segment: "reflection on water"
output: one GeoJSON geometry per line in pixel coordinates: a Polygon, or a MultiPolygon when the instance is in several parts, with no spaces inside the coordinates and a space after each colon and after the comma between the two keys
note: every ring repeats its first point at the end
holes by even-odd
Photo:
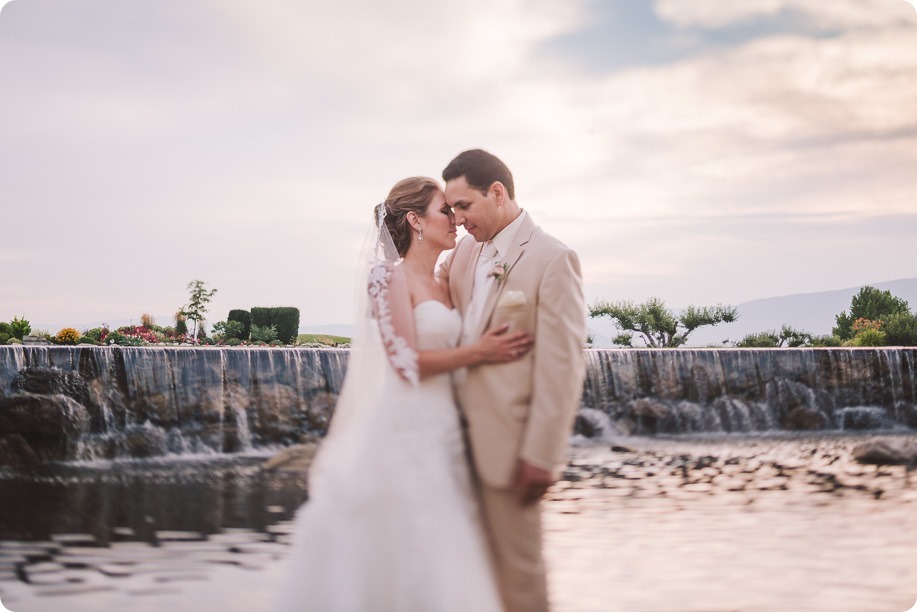
{"type": "MultiPolygon", "coordinates": [[[[917,599],[917,476],[900,467],[859,466],[850,459],[850,450],[861,438],[837,436],[816,438],[626,438],[615,452],[607,446],[578,446],[563,480],[551,490],[546,506],[546,549],[557,611],[727,611],[801,610],[904,611],[917,599]]],[[[259,456],[56,466],[30,473],[0,472],[0,600],[14,612],[57,610],[256,610],[265,608],[284,568],[293,511],[306,496],[301,476],[261,472],[259,456]]]]}

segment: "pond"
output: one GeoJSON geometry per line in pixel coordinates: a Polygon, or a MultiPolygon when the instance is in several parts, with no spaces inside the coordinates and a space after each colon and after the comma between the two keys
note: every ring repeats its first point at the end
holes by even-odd
{"type": "MultiPolygon", "coordinates": [[[[609,611],[682,612],[798,610],[907,611],[917,598],[917,490],[914,475],[901,466],[860,466],[849,453],[864,437],[840,434],[784,435],[631,437],[575,444],[565,477],[550,490],[545,505],[546,552],[554,608],[561,612],[609,611]]],[[[28,471],[0,470],[0,601],[13,612],[72,610],[264,610],[285,571],[294,511],[307,496],[304,476],[260,469],[268,454],[263,451],[238,455],[206,455],[46,465],[28,471]]],[[[912,433],[897,436],[917,443],[912,433]]]]}

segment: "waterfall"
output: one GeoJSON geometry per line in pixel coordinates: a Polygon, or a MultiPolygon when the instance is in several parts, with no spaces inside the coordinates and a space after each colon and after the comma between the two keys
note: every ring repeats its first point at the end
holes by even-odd
{"type": "Polygon", "coordinates": [[[588,368],[582,406],[605,412],[619,433],[646,435],[662,433],[793,431],[806,430],[898,430],[917,429],[917,348],[797,348],[789,349],[637,349],[585,351],[588,368]]]}
{"type": "MultiPolygon", "coordinates": [[[[47,460],[100,459],[198,453],[231,453],[296,442],[304,437],[324,434],[347,369],[347,349],[76,347],[1,346],[0,351],[0,465],[16,454],[47,460]]],[[[823,430],[871,431],[917,429],[917,348],[791,349],[648,349],[586,350],[587,372],[577,433],[592,437],[681,433],[823,430]]]]}
{"type": "MultiPolygon", "coordinates": [[[[304,437],[324,434],[345,375],[348,351],[335,349],[187,348],[100,347],[88,346],[62,347],[0,346],[0,464],[4,451],[4,437],[22,434],[32,447],[40,446],[39,458],[57,460],[145,457],[170,454],[242,452],[261,447],[294,443],[304,437]],[[57,425],[53,433],[41,430],[35,419],[52,420],[57,425]],[[43,413],[32,416],[25,406],[40,406],[43,413]]],[[[6,447],[21,443],[7,439],[6,447]]]]}

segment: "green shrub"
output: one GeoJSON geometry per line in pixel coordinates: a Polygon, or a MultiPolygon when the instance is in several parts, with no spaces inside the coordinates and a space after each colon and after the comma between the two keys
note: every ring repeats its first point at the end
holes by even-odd
{"type": "MultiPolygon", "coordinates": [[[[7,343],[7,344],[12,345],[19,345],[23,344],[23,341],[17,338],[10,338],[7,343]]],[[[1,345],[3,343],[1,342],[0,342],[1,345]]]]}
{"type": "Polygon", "coordinates": [[[810,341],[810,346],[815,347],[839,347],[843,345],[843,341],[838,337],[834,335],[823,335],[819,336],[813,336],[810,341]]]}
{"type": "Polygon", "coordinates": [[[83,336],[96,342],[101,342],[103,337],[108,333],[108,327],[98,327],[96,328],[92,328],[84,332],[83,336]]]}
{"type": "Polygon", "coordinates": [[[882,328],[886,335],[886,344],[892,346],[917,346],[917,314],[909,312],[896,314],[889,317],[885,320],[882,328]]]}
{"type": "Polygon", "coordinates": [[[227,322],[238,322],[243,326],[241,331],[237,337],[243,340],[247,340],[250,336],[252,319],[250,311],[239,309],[234,309],[229,311],[227,318],[227,322]]]}
{"type": "Polygon", "coordinates": [[[761,333],[748,334],[735,345],[740,348],[763,348],[778,347],[780,344],[780,339],[775,332],[770,331],[760,332],[761,333]]]}
{"type": "Polygon", "coordinates": [[[97,345],[101,343],[91,338],[84,335],[84,336],[79,339],[78,344],[81,345],[97,345]]]}
{"type": "Polygon", "coordinates": [[[24,336],[30,334],[32,330],[29,321],[25,320],[24,318],[14,317],[9,324],[10,328],[10,335],[20,340],[22,340],[24,336]]]}
{"type": "Polygon", "coordinates": [[[292,344],[297,336],[300,317],[299,309],[292,307],[275,307],[271,308],[253,307],[251,310],[252,331],[256,325],[261,327],[270,326],[274,326],[277,332],[277,339],[286,344],[292,344]]]}
{"type": "Polygon", "coordinates": [[[241,337],[244,327],[241,322],[228,320],[218,322],[213,325],[213,334],[215,339],[224,341],[230,339],[241,339],[241,337]]]}
{"type": "Polygon", "coordinates": [[[105,341],[107,344],[111,344],[123,346],[142,346],[144,343],[140,337],[134,336],[128,336],[118,331],[113,331],[108,334],[105,341]]]}
{"type": "Polygon", "coordinates": [[[268,343],[276,339],[277,339],[277,332],[275,327],[271,325],[269,326],[260,326],[252,323],[251,332],[251,340],[254,342],[261,342],[268,343]]]}
{"type": "Polygon", "coordinates": [[[175,332],[179,334],[183,335],[187,334],[187,317],[180,311],[175,314],[175,332]]]}
{"type": "Polygon", "coordinates": [[[280,347],[285,345],[279,340],[274,339],[268,344],[273,347],[280,347]]]}
{"type": "Polygon", "coordinates": [[[237,338],[229,338],[223,343],[227,346],[232,346],[230,347],[238,346],[242,344],[241,340],[237,338]]]}
{"type": "Polygon", "coordinates": [[[886,333],[878,329],[872,328],[868,328],[857,333],[854,337],[851,342],[853,346],[862,347],[871,347],[884,346],[886,343],[886,333]]]}
{"type": "Polygon", "coordinates": [[[0,345],[7,344],[10,338],[12,337],[10,325],[5,322],[0,322],[0,345]]]}

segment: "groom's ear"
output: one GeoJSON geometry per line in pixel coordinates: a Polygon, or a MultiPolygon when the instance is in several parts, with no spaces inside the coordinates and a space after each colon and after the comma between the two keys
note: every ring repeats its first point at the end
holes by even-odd
{"type": "Polygon", "coordinates": [[[506,190],[504,185],[500,181],[496,181],[491,185],[490,189],[494,194],[494,198],[495,202],[498,206],[502,206],[505,201],[506,197],[506,190]]]}

